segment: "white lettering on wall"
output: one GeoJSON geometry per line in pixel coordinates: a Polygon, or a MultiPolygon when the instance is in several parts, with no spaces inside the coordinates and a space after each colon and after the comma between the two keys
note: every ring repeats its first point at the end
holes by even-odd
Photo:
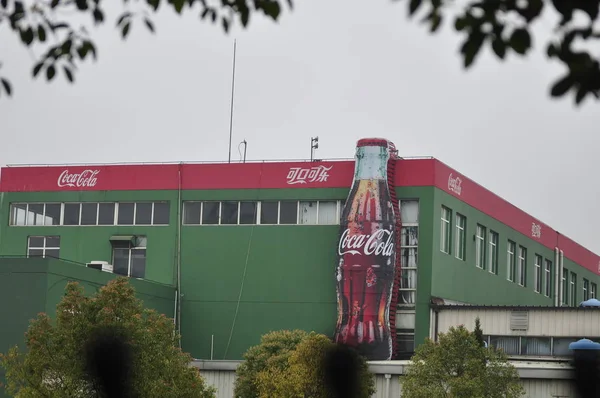
{"type": "Polygon", "coordinates": [[[287,177],[287,184],[303,184],[315,182],[326,182],[329,176],[328,172],[332,169],[333,166],[327,167],[322,165],[309,168],[292,167],[289,171],[287,177]]]}
{"type": "Polygon", "coordinates": [[[378,255],[391,256],[394,252],[395,243],[393,237],[393,231],[381,229],[372,234],[364,234],[350,235],[350,230],[346,229],[341,236],[338,247],[338,254],[341,255],[347,254],[370,255],[378,255]]]}
{"type": "Polygon", "coordinates": [[[457,176],[455,178],[451,172],[448,178],[448,190],[455,193],[460,196],[462,191],[462,179],[457,176]]]}
{"type": "Polygon", "coordinates": [[[542,229],[541,225],[537,224],[534,222],[532,222],[531,236],[535,238],[540,239],[542,234],[542,229]]]}
{"type": "Polygon", "coordinates": [[[94,170],[88,169],[78,173],[71,173],[70,174],[68,170],[64,170],[60,175],[56,184],[60,187],[94,187],[98,181],[96,177],[100,172],[100,170],[94,170]]]}

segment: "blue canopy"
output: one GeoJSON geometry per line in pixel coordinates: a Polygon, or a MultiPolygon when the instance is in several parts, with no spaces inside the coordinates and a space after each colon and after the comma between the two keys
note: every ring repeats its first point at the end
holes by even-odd
{"type": "Polygon", "coordinates": [[[585,301],[583,301],[578,305],[581,307],[600,307],[600,300],[593,298],[585,301]]]}
{"type": "Polygon", "coordinates": [[[600,343],[597,343],[592,341],[588,339],[582,339],[575,342],[569,344],[569,349],[572,350],[600,350],[600,343]]]}

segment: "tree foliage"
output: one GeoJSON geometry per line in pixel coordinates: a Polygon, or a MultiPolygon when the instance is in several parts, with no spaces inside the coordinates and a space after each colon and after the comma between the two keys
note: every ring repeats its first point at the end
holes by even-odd
{"type": "Polygon", "coordinates": [[[482,347],[476,338],[475,333],[468,330],[463,326],[451,329],[445,334],[440,333],[438,342],[428,340],[417,348],[407,373],[402,379],[403,398],[477,397],[498,398],[516,398],[525,394],[516,369],[508,361],[504,353],[492,347],[488,348],[482,347]],[[487,366],[481,364],[487,362],[487,366]]]}
{"type": "MultiPolygon", "coordinates": [[[[471,67],[486,42],[499,60],[503,60],[511,52],[518,56],[525,56],[530,53],[535,42],[530,29],[540,18],[545,9],[554,9],[561,17],[555,28],[556,35],[545,43],[547,57],[563,64],[566,68],[566,73],[553,83],[550,92],[551,96],[560,97],[573,92],[576,105],[589,95],[600,98],[600,63],[598,58],[585,49],[577,49],[573,47],[578,40],[586,42],[600,39],[600,30],[594,29],[594,23],[598,17],[600,0],[466,0],[466,4],[459,6],[461,11],[454,18],[453,28],[464,37],[460,51],[465,69],[471,67]],[[579,12],[587,17],[587,22],[583,25],[573,23],[573,15],[579,12]]],[[[67,19],[56,17],[70,11],[89,16],[96,26],[105,23],[105,13],[102,0],[58,0],[36,1],[26,6],[25,0],[0,0],[0,26],[7,23],[11,31],[27,48],[39,43],[46,49],[33,65],[32,74],[35,78],[41,74],[50,82],[60,71],[69,82],[73,82],[77,65],[89,58],[96,59],[97,50],[89,33],[82,27],[75,27],[67,19]]],[[[128,0],[123,0],[126,10],[117,17],[115,22],[123,39],[127,38],[135,23],[141,23],[151,32],[156,31],[150,16],[164,4],[179,14],[190,12],[198,5],[200,9],[199,18],[219,24],[226,33],[235,22],[247,28],[252,14],[261,13],[274,21],[278,19],[285,4],[292,9],[292,0],[146,0],[140,12],[133,12],[128,6],[128,0]]],[[[427,7],[423,20],[432,33],[438,31],[448,13],[458,5],[455,0],[407,0],[409,16],[413,16],[427,7]]],[[[11,95],[12,87],[9,80],[0,76],[0,93],[11,95]]]]}
{"type": "Polygon", "coordinates": [[[177,344],[179,336],[175,333],[172,321],[153,310],[144,309],[141,301],[136,298],[134,290],[125,278],[118,278],[108,283],[93,297],[86,297],[81,286],[72,282],[67,284],[65,295],[57,307],[56,319],[52,320],[48,315],[42,313],[32,320],[25,336],[27,351],[23,352],[16,347],[11,348],[8,353],[1,355],[1,364],[6,370],[6,389],[11,396],[22,398],[97,397],[99,392],[88,374],[85,361],[87,345],[96,332],[104,328],[117,328],[125,337],[134,354],[131,373],[133,395],[143,397],[187,397],[214,398],[215,390],[205,384],[198,370],[189,366],[192,358],[181,351],[177,344]]]}
{"type": "MultiPolygon", "coordinates": [[[[304,332],[296,330],[272,332],[262,337],[260,345],[250,348],[245,356],[246,361],[238,368],[238,378],[236,382],[235,396],[243,398],[326,398],[330,397],[324,376],[324,358],[335,346],[327,336],[321,334],[304,332]]],[[[373,375],[369,373],[367,364],[364,358],[360,358],[360,384],[361,389],[359,397],[370,398],[375,392],[373,375]]]]}
{"type": "Polygon", "coordinates": [[[481,327],[481,323],[479,317],[476,317],[475,322],[474,336],[476,340],[481,347],[485,347],[485,342],[483,336],[483,331],[481,327]]]}

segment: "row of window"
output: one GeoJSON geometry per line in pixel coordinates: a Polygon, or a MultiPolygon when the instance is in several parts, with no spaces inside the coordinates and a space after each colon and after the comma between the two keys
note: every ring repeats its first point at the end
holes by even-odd
{"type": "MultiPolygon", "coordinates": [[[[452,234],[452,210],[442,205],[441,220],[441,240],[440,245],[441,251],[447,254],[454,254],[457,259],[466,261],[466,217],[457,212],[454,217],[455,232],[452,234]],[[454,248],[452,244],[454,234],[454,248]]],[[[498,274],[499,242],[499,234],[493,230],[489,230],[483,225],[477,224],[475,237],[475,266],[482,269],[487,269],[490,273],[498,274]]],[[[508,239],[507,244],[507,279],[523,287],[527,287],[527,248],[508,239]]],[[[553,265],[552,261],[536,253],[534,257],[534,275],[533,290],[548,297],[552,297],[553,287],[553,265]]],[[[576,305],[577,289],[576,284],[578,276],[574,273],[564,269],[563,276],[563,304],[576,305]]],[[[584,279],[583,296],[585,300],[596,297],[597,285],[584,279]]]]}
{"type": "MultiPolygon", "coordinates": [[[[559,357],[572,355],[572,351],[568,348],[570,344],[581,339],[581,337],[564,337],[520,336],[484,336],[484,340],[491,346],[501,349],[508,355],[513,356],[555,356],[559,357]]],[[[595,338],[585,337],[596,342],[600,342],[600,338],[595,338]]]]}
{"type": "Polygon", "coordinates": [[[99,226],[122,225],[168,225],[170,216],[169,202],[84,202],[82,203],[17,203],[11,204],[11,212],[10,225],[17,226],[99,226]]]}
{"type": "MultiPolygon", "coordinates": [[[[144,278],[146,267],[146,249],[147,239],[144,237],[138,237],[137,241],[134,246],[129,242],[112,242],[112,257],[113,273],[120,275],[138,278],[144,278]]],[[[60,236],[29,236],[27,243],[27,257],[45,257],[60,258],[60,236]]]]}

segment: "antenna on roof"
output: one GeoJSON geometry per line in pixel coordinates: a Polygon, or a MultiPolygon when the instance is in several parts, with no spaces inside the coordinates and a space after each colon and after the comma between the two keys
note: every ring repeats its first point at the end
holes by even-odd
{"type": "Polygon", "coordinates": [[[311,163],[314,159],[314,153],[317,148],[318,150],[319,145],[318,144],[319,139],[318,136],[316,137],[311,137],[311,163]]]}
{"type": "Polygon", "coordinates": [[[238,151],[240,155],[240,159],[244,164],[246,161],[247,143],[248,142],[244,139],[238,146],[238,151]],[[243,156],[240,148],[243,144],[244,147],[243,154],[243,156]]]}
{"type": "Polygon", "coordinates": [[[229,150],[228,163],[231,163],[232,138],[232,124],[233,120],[234,102],[235,75],[236,55],[236,39],[234,39],[233,56],[232,79],[231,93],[230,108],[230,112],[229,135],[229,150]]]}

